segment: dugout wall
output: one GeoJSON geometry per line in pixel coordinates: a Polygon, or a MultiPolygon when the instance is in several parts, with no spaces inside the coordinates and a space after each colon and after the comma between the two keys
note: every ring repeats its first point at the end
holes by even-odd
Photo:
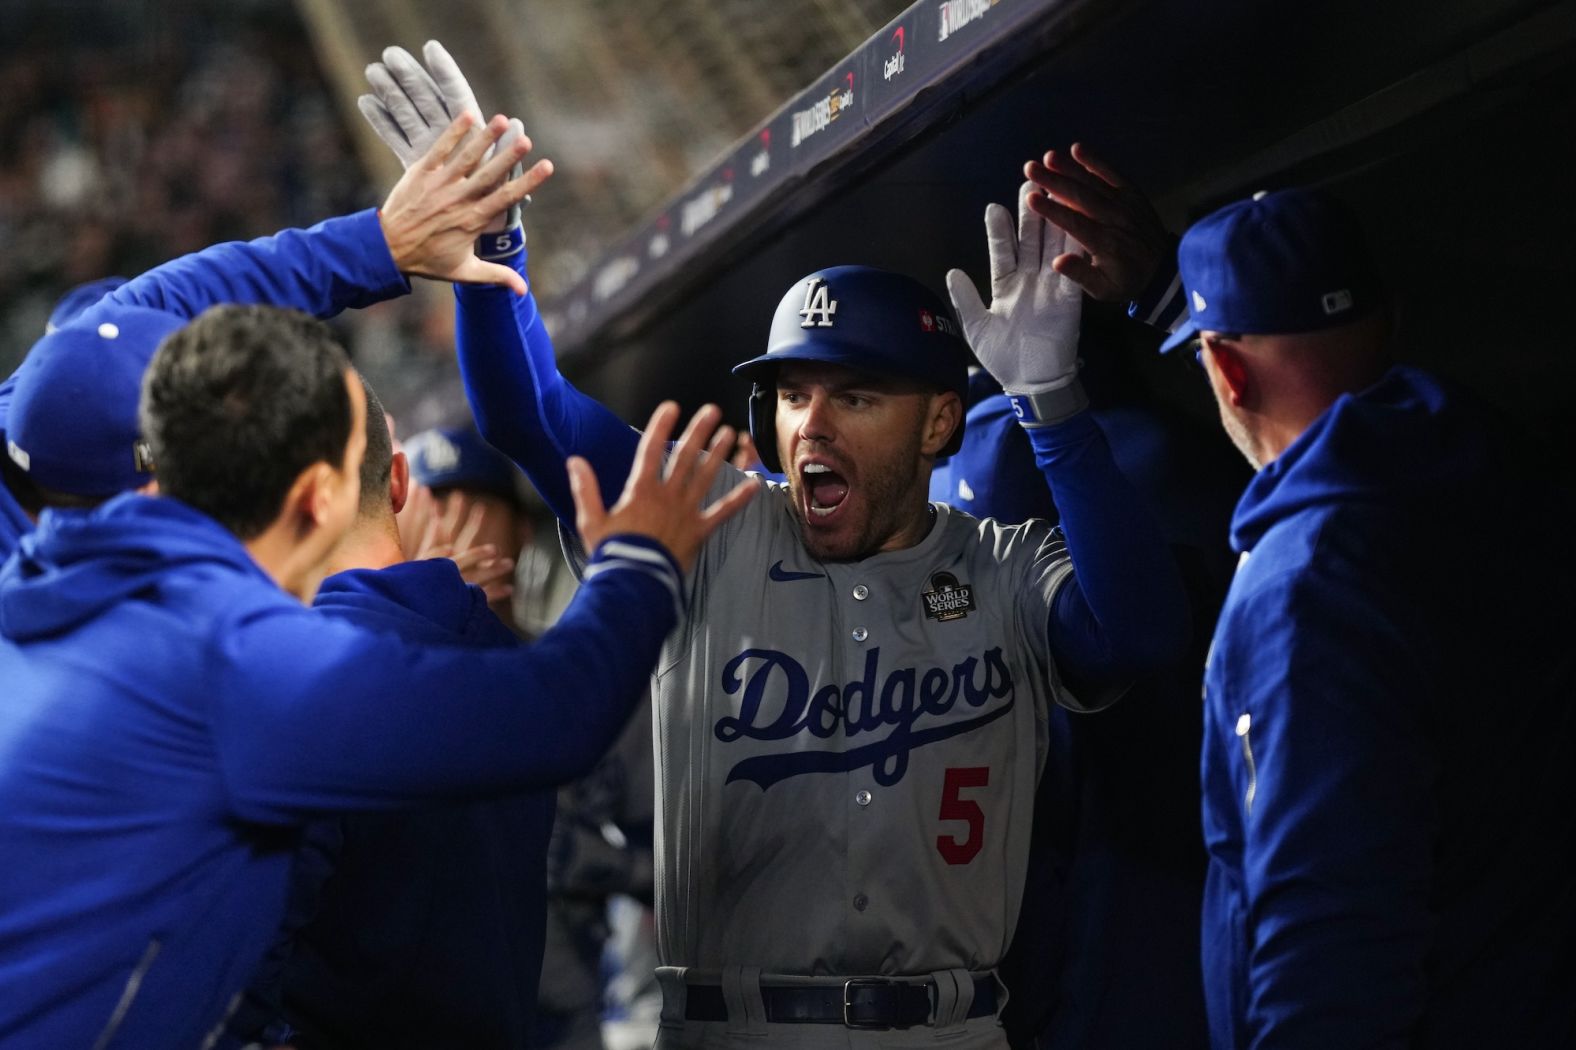
{"type": "MultiPolygon", "coordinates": [[[[578,286],[544,304],[567,375],[629,420],[641,419],[662,396],[690,405],[717,399],[742,424],[746,388],[727,375],[730,364],[761,351],[772,306],[793,279],[820,266],[856,262],[904,270],[941,291],[944,271],[959,265],[985,284],[982,214],[987,201],[1012,202],[1021,162],[1046,148],[1084,140],[1152,196],[1174,232],[1217,204],[1259,189],[1298,183],[1325,183],[1358,208],[1403,305],[1402,350],[1405,358],[1463,380],[1518,416],[1546,448],[1570,448],[1575,365],[1562,317],[1576,224],[1565,140],[1576,123],[1576,4],[1519,0],[1437,0],[1431,3],[1332,0],[1291,5],[1239,0],[927,0],[912,7],[755,129],[601,259],[578,286]]],[[[1201,419],[1214,417],[1207,392],[1183,362],[1158,360],[1146,335],[1113,325],[1109,339],[1146,386],[1201,419]]]]}

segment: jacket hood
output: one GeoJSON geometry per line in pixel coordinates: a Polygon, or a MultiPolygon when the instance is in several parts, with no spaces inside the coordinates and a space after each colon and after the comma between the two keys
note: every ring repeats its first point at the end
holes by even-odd
{"type": "Polygon", "coordinates": [[[125,494],[91,511],[45,511],[36,530],[21,540],[16,553],[0,572],[0,633],[16,642],[54,634],[84,623],[112,605],[154,586],[159,578],[176,567],[205,561],[268,580],[235,536],[208,517],[174,499],[125,494]]]}
{"type": "Polygon", "coordinates": [[[1231,545],[1238,552],[1250,550],[1274,524],[1300,512],[1337,503],[1361,503],[1459,511],[1477,497],[1470,490],[1484,478],[1492,453],[1484,443],[1483,415],[1435,379],[1412,368],[1395,367],[1370,389],[1342,396],[1278,457],[1253,477],[1238,505],[1232,521],[1231,545]]]}
{"type": "MultiPolygon", "coordinates": [[[[5,485],[0,482],[0,564],[18,548],[23,537],[33,530],[33,525],[26,513],[5,485]]],[[[0,434],[1,441],[4,434],[0,434]]]]}
{"type": "MultiPolygon", "coordinates": [[[[33,525],[6,485],[0,482],[0,565],[15,550],[23,536],[32,531],[33,525]]],[[[0,456],[9,455],[5,441],[6,423],[16,378],[14,373],[0,381],[0,456]]]]}
{"type": "Polygon", "coordinates": [[[452,561],[440,558],[402,563],[380,569],[354,569],[325,578],[313,603],[316,609],[366,625],[381,624],[409,639],[452,643],[462,640],[491,645],[515,639],[491,611],[481,590],[466,583],[452,561]]]}

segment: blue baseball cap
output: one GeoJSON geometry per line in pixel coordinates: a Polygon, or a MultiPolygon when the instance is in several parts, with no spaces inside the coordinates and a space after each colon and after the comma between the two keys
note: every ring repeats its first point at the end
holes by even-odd
{"type": "Polygon", "coordinates": [[[468,428],[436,428],[419,433],[401,443],[409,461],[412,481],[432,489],[457,488],[489,492],[517,502],[520,496],[517,481],[520,472],[509,459],[484,440],[476,430],[468,428]]]}
{"type": "Polygon", "coordinates": [[[91,321],[76,320],[47,334],[34,345],[16,373],[16,385],[6,425],[6,451],[12,461],[41,487],[83,497],[109,496],[145,485],[153,476],[138,426],[138,405],[143,375],[163,338],[185,325],[185,318],[142,307],[106,307],[94,311],[91,321]]]}
{"type": "Polygon", "coordinates": [[[81,313],[107,295],[128,282],[128,277],[112,276],[77,285],[68,291],[59,299],[46,323],[46,333],[53,332],[75,320],[81,313]]]}
{"type": "Polygon", "coordinates": [[[1240,334],[1274,334],[1310,332],[1345,324],[1363,317],[1383,301],[1384,291],[1356,216],[1329,194],[1305,188],[1258,194],[1220,209],[1194,224],[1182,238],[1177,254],[1180,276],[1189,311],[1188,319],[1160,346],[1163,354],[1193,341],[1201,330],[1240,334]]]}

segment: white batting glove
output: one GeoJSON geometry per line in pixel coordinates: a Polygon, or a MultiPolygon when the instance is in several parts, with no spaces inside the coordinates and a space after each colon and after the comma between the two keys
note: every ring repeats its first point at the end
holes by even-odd
{"type": "Polygon", "coordinates": [[[985,221],[991,273],[992,304],[986,308],[969,276],[954,268],[947,275],[947,288],[974,354],[1009,395],[1021,424],[1031,427],[1061,422],[1087,407],[1087,400],[1077,379],[1082,288],[1053,269],[1051,262],[1069,248],[1066,232],[1044,221],[1027,206],[1033,183],[1025,183],[1020,191],[1017,229],[1007,208],[993,203],[986,210],[985,221]]]}
{"type": "MultiPolygon", "coordinates": [[[[444,47],[434,39],[423,47],[425,66],[401,47],[389,47],[382,53],[383,62],[370,64],[365,72],[373,93],[358,97],[358,107],[380,139],[387,144],[406,168],[423,156],[456,115],[463,111],[471,112],[480,126],[485,120],[466,78],[444,47]]],[[[520,204],[494,218],[477,242],[477,255],[493,261],[518,251],[524,243],[520,204]]],[[[524,134],[522,122],[513,118],[498,145],[503,148],[524,134]]],[[[518,178],[522,166],[516,165],[509,177],[518,178]]]]}

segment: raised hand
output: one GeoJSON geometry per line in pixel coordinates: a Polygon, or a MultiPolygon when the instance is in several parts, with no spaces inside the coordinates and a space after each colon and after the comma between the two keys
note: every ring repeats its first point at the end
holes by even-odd
{"type": "Polygon", "coordinates": [[[1016,230],[1010,212],[998,203],[987,206],[985,220],[991,279],[991,303],[987,309],[969,277],[957,268],[947,273],[947,287],[969,343],[981,363],[1009,392],[1034,393],[1066,387],[1076,379],[1078,338],[1081,315],[1081,293],[1077,285],[1055,271],[1050,262],[1063,252],[1065,236],[1057,227],[1049,226],[1028,207],[1032,188],[1027,182],[1020,190],[1016,230]]]}
{"type": "Polygon", "coordinates": [[[1053,258],[1051,266],[1079,284],[1093,299],[1118,302],[1135,299],[1142,293],[1171,249],[1171,238],[1148,199],[1079,142],[1068,151],[1047,151],[1041,160],[1025,163],[1024,174],[1040,191],[1028,201],[1036,214],[1063,230],[1079,243],[1053,258]]]}
{"type": "Polygon", "coordinates": [[[455,492],[448,496],[447,504],[441,507],[430,489],[425,486],[415,486],[399,519],[402,542],[408,536],[407,555],[410,561],[445,557],[453,561],[466,582],[481,587],[490,603],[512,595],[515,562],[512,557],[502,556],[494,544],[476,544],[487,510],[484,504],[472,501],[455,492]]]}
{"type": "MultiPolygon", "coordinates": [[[[422,50],[425,66],[401,47],[389,47],[382,53],[382,61],[367,66],[365,73],[373,92],[357,98],[358,107],[377,135],[408,168],[431,147],[451,119],[466,111],[482,122],[482,112],[464,75],[446,49],[436,41],[428,41],[422,50]]],[[[484,232],[504,230],[520,223],[519,204],[495,216],[484,232]]],[[[509,148],[516,139],[525,137],[522,123],[515,118],[498,144],[501,151],[509,148]]],[[[510,176],[517,178],[521,173],[517,166],[510,176]]]]}
{"type": "Polygon", "coordinates": [[[760,487],[754,480],[743,481],[707,507],[701,502],[724,464],[736,435],[732,427],[720,426],[721,410],[709,404],[696,413],[675,446],[664,457],[664,450],[680,414],[678,405],[668,400],[656,409],[644,430],[622,494],[610,511],[604,508],[595,475],[586,459],[576,456],[568,459],[569,479],[576,512],[576,525],[584,550],[591,551],[608,536],[625,533],[647,536],[664,545],[685,572],[691,567],[702,543],[717,527],[740,511],[760,487]]]}
{"type": "Polygon", "coordinates": [[[478,130],[472,114],[461,112],[393,188],[379,213],[386,239],[397,267],[403,273],[451,282],[506,285],[522,296],[527,291],[524,279],[511,267],[483,261],[474,253],[475,239],[498,214],[530,193],[551,175],[551,163],[543,161],[517,179],[506,179],[509,170],[528,152],[531,143],[522,136],[484,161],[484,156],[506,131],[508,122],[500,115],[478,130]]]}

